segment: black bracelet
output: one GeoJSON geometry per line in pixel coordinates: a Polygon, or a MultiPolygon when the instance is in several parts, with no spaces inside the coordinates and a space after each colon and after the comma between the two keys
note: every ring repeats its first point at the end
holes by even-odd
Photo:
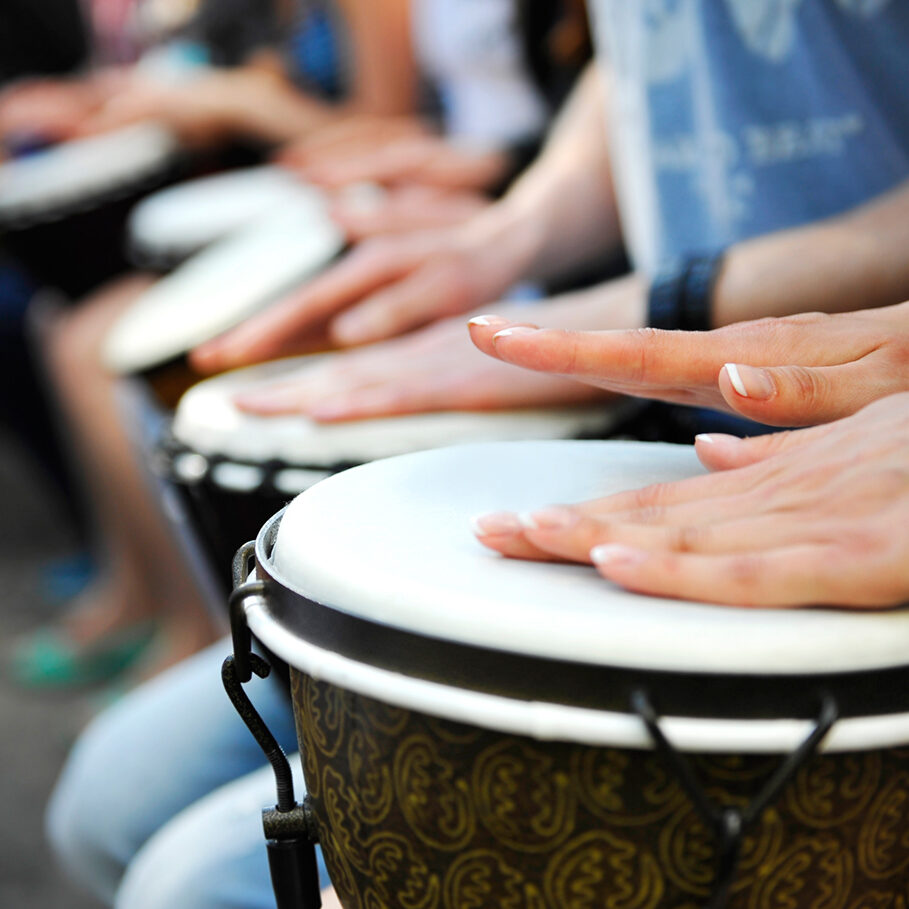
{"type": "Polygon", "coordinates": [[[708,255],[692,256],[665,270],[654,279],[649,292],[648,305],[648,326],[666,330],[705,331],[710,329],[712,324],[711,313],[714,288],[724,260],[724,252],[720,252],[708,255]]]}

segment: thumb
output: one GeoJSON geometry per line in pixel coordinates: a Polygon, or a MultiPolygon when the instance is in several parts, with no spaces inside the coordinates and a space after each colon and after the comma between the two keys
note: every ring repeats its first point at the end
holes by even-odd
{"type": "Polygon", "coordinates": [[[727,403],[733,410],[750,419],[770,425],[799,426],[828,422],[852,414],[869,402],[869,390],[857,362],[842,366],[820,367],[786,366],[766,367],[727,363],[720,372],[718,381],[720,390],[727,403]]]}

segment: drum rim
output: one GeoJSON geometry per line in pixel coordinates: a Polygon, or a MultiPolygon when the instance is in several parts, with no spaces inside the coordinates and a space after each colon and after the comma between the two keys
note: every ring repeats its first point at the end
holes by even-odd
{"type": "MultiPolygon", "coordinates": [[[[653,746],[644,724],[631,708],[593,707],[587,702],[563,703],[536,697],[518,697],[487,686],[489,679],[474,662],[468,663],[472,688],[454,687],[402,664],[410,647],[391,647],[399,658],[390,660],[388,647],[376,648],[377,632],[407,645],[413,637],[432,649],[429,660],[437,660],[440,644],[475,658],[478,648],[456,642],[441,642],[346,613],[341,609],[307,599],[282,578],[270,558],[284,510],[265,523],[256,540],[255,550],[258,579],[265,581],[267,594],[253,598],[246,606],[247,619],[254,636],[293,668],[360,694],[448,719],[545,740],[565,740],[592,745],[648,749],[653,746]],[[324,637],[315,643],[304,639],[292,619],[296,618],[311,637],[324,637]],[[325,637],[325,626],[348,637],[325,637]]],[[[802,679],[772,677],[772,688],[799,692],[800,709],[776,710],[775,714],[746,717],[712,716],[698,702],[680,711],[668,710],[664,721],[677,748],[692,752],[786,753],[798,745],[810,730],[820,695],[841,693],[858,677],[873,687],[879,686],[879,673],[864,671],[837,674],[836,684],[808,688],[802,679]]],[[[873,712],[846,711],[826,740],[822,749],[830,752],[859,751],[909,744],[909,712],[899,709],[873,712]]],[[[658,706],[684,673],[649,673],[648,688],[658,679],[658,691],[647,690],[658,706]]],[[[717,674],[701,674],[702,692],[717,689],[717,674]]],[[[767,678],[742,677],[739,681],[759,687],[767,678]]],[[[516,655],[491,649],[489,653],[512,662],[516,655]]],[[[898,670],[902,681],[909,679],[909,665],[898,670]]],[[[548,661],[528,658],[541,666],[548,661]]],[[[611,668],[595,667],[611,674],[611,668]]]]}

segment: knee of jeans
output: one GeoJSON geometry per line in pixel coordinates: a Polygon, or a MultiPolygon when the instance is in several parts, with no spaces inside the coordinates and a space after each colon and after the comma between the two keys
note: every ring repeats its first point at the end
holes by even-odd
{"type": "Polygon", "coordinates": [[[99,898],[110,903],[125,869],[125,862],[118,854],[115,833],[105,821],[103,813],[94,808],[75,779],[64,771],[52,794],[45,813],[45,826],[47,839],[57,859],[69,875],[99,898]]]}

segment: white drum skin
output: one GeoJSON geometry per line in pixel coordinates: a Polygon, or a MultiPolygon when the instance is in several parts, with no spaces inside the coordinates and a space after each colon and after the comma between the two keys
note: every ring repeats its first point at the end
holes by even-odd
{"type": "Polygon", "coordinates": [[[292,203],[312,206],[314,219],[326,218],[328,200],[322,192],[301,182],[285,169],[275,166],[263,166],[238,170],[195,179],[155,193],[137,206],[131,214],[127,229],[130,252],[139,266],[168,270],[213,243],[292,203]]]}
{"type": "Polygon", "coordinates": [[[314,217],[313,207],[306,202],[299,204],[289,202],[286,208],[208,247],[141,295],[113,327],[105,341],[102,357],[110,370],[122,374],[140,372],[180,356],[200,344],[233,327],[280,298],[324,268],[341,250],[345,241],[341,232],[328,217],[314,217]]]}

